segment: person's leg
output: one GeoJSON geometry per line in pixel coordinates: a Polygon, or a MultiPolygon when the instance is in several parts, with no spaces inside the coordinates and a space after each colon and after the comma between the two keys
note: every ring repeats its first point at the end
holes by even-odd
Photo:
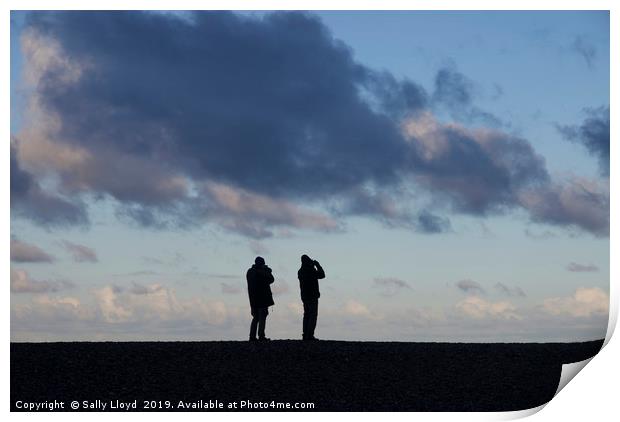
{"type": "Polygon", "coordinates": [[[313,339],[317,320],[318,300],[309,300],[304,302],[303,332],[303,339],[313,339]]]}
{"type": "Polygon", "coordinates": [[[264,308],[260,308],[259,311],[258,332],[259,339],[260,338],[265,338],[265,334],[266,320],[268,313],[268,308],[266,307],[264,308]]]}
{"type": "Polygon", "coordinates": [[[308,338],[309,326],[309,322],[310,318],[309,317],[309,313],[310,303],[304,300],[303,305],[304,310],[303,319],[303,337],[301,338],[305,339],[308,338]]]}
{"type": "Polygon", "coordinates": [[[259,315],[256,308],[251,308],[251,314],[253,318],[252,318],[249,337],[250,340],[256,340],[257,325],[259,321],[259,315]]]}
{"type": "Polygon", "coordinates": [[[318,299],[316,300],[311,302],[310,307],[310,312],[308,324],[308,335],[310,338],[314,338],[314,334],[317,322],[318,314],[318,299]]]}

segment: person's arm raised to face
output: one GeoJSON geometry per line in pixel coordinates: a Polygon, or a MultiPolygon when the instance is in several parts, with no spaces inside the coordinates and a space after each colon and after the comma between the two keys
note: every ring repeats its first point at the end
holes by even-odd
{"type": "Polygon", "coordinates": [[[265,269],[265,278],[268,283],[268,284],[272,284],[274,281],[275,280],[271,270],[270,268],[266,266],[265,269]]]}
{"type": "Polygon", "coordinates": [[[316,268],[317,276],[318,279],[322,279],[325,278],[325,273],[318,261],[315,260],[313,261],[316,268]]]}

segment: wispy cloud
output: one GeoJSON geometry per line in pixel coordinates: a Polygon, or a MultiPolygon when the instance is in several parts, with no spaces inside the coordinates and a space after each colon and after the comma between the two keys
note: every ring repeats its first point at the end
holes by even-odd
{"type": "Polygon", "coordinates": [[[580,35],[576,36],[573,42],[570,47],[572,51],[573,51],[583,58],[589,69],[593,69],[595,64],[595,60],[597,56],[597,48],[585,37],[580,35]]]}
{"type": "Polygon", "coordinates": [[[255,240],[251,240],[248,245],[250,249],[254,254],[259,255],[263,255],[269,252],[268,248],[261,242],[256,240],[255,240]]]}
{"type": "Polygon", "coordinates": [[[498,282],[498,283],[495,284],[495,288],[501,293],[507,296],[514,297],[525,297],[526,295],[524,291],[518,286],[510,287],[498,282]]]}
{"type": "Polygon", "coordinates": [[[456,287],[465,293],[479,294],[483,294],[486,292],[479,283],[473,280],[469,279],[464,279],[456,282],[456,287]]]}
{"type": "Polygon", "coordinates": [[[609,106],[603,106],[596,108],[587,108],[583,110],[586,117],[580,124],[574,125],[562,125],[556,124],[557,130],[561,133],[563,137],[569,141],[578,143],[583,145],[589,153],[598,159],[601,174],[608,177],[610,168],[610,111],[609,106]]]}
{"type": "Polygon", "coordinates": [[[373,287],[380,289],[380,294],[384,296],[393,296],[400,292],[401,290],[406,289],[411,289],[410,285],[406,282],[397,278],[389,277],[387,278],[375,278],[373,281],[373,287]]]}
{"type": "Polygon", "coordinates": [[[566,267],[567,271],[574,272],[595,272],[600,271],[598,267],[592,264],[581,264],[573,262],[570,262],[566,267]]]}
{"type": "Polygon", "coordinates": [[[90,262],[98,262],[97,254],[92,248],[82,245],[70,242],[65,240],[63,244],[66,250],[71,254],[74,261],[79,263],[90,262]]]}
{"type": "Polygon", "coordinates": [[[63,290],[74,288],[74,283],[64,280],[58,281],[39,281],[31,278],[28,272],[24,270],[16,269],[11,268],[10,275],[10,290],[14,293],[38,293],[57,292],[63,290]]]}
{"type": "Polygon", "coordinates": [[[220,285],[222,293],[235,295],[241,293],[242,291],[241,287],[239,285],[221,282],[220,285]]]}
{"type": "Polygon", "coordinates": [[[23,263],[29,263],[42,262],[49,263],[54,261],[54,257],[35,245],[27,243],[12,237],[10,246],[11,260],[12,262],[23,263]]]}
{"type": "Polygon", "coordinates": [[[279,296],[288,294],[290,292],[290,288],[288,283],[284,280],[280,279],[276,279],[276,280],[271,286],[272,292],[274,296],[279,296]]]}

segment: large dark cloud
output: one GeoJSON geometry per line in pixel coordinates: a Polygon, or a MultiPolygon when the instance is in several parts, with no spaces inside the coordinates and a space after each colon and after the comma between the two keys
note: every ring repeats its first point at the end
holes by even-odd
{"type": "MultiPolygon", "coordinates": [[[[342,228],[332,216],[362,215],[381,220],[388,226],[409,228],[429,234],[450,230],[449,221],[421,204],[411,210],[401,204],[412,198],[411,190],[404,186],[412,182],[426,190],[439,206],[446,203],[456,212],[484,215],[521,207],[531,210],[519,195],[523,189],[550,184],[544,161],[527,141],[495,129],[475,130],[434,121],[429,130],[424,120],[436,106],[445,107],[459,120],[475,121],[497,128],[501,122],[473,105],[472,83],[452,67],[439,71],[432,96],[412,80],[399,80],[388,72],[372,70],[354,60],[351,49],[333,37],[317,17],[306,13],[270,13],[258,18],[227,12],[197,12],[179,16],[148,12],[30,12],[24,32],[30,57],[31,75],[37,75],[34,88],[37,108],[63,123],[45,132],[48,144],[38,150],[24,133],[25,156],[32,166],[52,167],[59,177],[61,193],[77,196],[86,193],[111,196],[121,204],[118,214],[146,226],[168,227],[171,217],[180,227],[211,220],[225,228],[256,239],[271,236],[275,226],[332,231],[342,228]],[[331,217],[298,205],[328,207],[331,217]],[[63,150],[41,155],[40,151],[52,145],[63,150]]],[[[22,174],[16,162],[15,189],[23,191],[35,182],[22,174]]]]}
{"type": "MultiPolygon", "coordinates": [[[[180,165],[197,177],[206,177],[270,195],[300,196],[335,193],[366,180],[388,183],[396,181],[397,171],[404,166],[405,147],[396,128],[386,115],[372,111],[358,91],[375,77],[368,69],[357,64],[346,46],[334,40],[317,18],[302,13],[274,13],[257,20],[226,12],[192,14],[192,22],[153,13],[67,13],[32,14],[29,24],[40,32],[57,40],[72,59],[89,65],[77,83],[68,85],[61,82],[63,75],[49,72],[39,90],[45,105],[63,116],[62,138],[99,146],[112,144],[125,153],[163,159],[161,164],[180,165]]],[[[401,86],[390,102],[410,104],[409,90],[401,86]]]]}
{"type": "Polygon", "coordinates": [[[610,164],[610,111],[609,106],[603,106],[593,109],[584,109],[587,116],[581,124],[577,125],[558,125],[557,127],[561,134],[568,140],[582,144],[591,155],[595,156],[599,160],[600,170],[603,175],[609,176],[610,164]]]}

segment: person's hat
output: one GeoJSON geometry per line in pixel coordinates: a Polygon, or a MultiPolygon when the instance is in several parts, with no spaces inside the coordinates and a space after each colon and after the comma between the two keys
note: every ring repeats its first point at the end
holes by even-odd
{"type": "Polygon", "coordinates": [[[264,265],[265,263],[265,262],[264,258],[263,258],[259,256],[255,258],[255,264],[258,265],[264,265]]]}

